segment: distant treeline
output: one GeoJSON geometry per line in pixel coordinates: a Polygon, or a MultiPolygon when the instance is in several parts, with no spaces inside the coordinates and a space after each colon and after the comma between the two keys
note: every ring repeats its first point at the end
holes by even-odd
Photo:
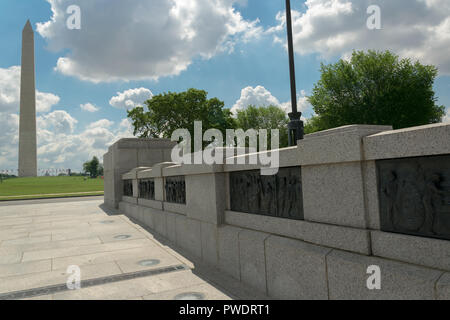
{"type": "Polygon", "coordinates": [[[12,175],[0,173],[1,180],[2,179],[17,178],[17,177],[16,175],[12,175]]]}

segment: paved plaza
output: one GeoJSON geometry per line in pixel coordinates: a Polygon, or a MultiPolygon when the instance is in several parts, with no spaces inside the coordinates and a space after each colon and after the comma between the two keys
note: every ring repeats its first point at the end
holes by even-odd
{"type": "Polygon", "coordinates": [[[162,243],[153,235],[124,216],[103,208],[103,198],[93,198],[84,199],[42,200],[36,201],[0,203],[0,299],[148,299],[152,300],[165,299],[227,299],[254,298],[246,290],[232,280],[211,269],[198,265],[170,247],[170,244],[162,243]],[[78,266],[81,271],[81,290],[68,290],[66,283],[70,275],[66,272],[69,266],[78,266]]]}

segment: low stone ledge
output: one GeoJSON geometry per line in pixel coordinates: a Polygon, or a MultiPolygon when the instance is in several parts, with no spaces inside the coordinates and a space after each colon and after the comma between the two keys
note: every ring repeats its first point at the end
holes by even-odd
{"type": "Polygon", "coordinates": [[[218,242],[219,264],[219,269],[226,273],[230,275],[237,280],[241,280],[240,272],[239,249],[239,233],[243,231],[243,229],[231,226],[226,225],[218,228],[218,242]]]}
{"type": "Polygon", "coordinates": [[[248,230],[244,230],[239,233],[239,255],[240,267],[241,281],[249,286],[266,293],[267,289],[266,276],[265,247],[265,241],[270,235],[266,233],[248,230]]]}
{"type": "Polygon", "coordinates": [[[154,230],[159,234],[164,237],[167,238],[167,227],[166,212],[154,209],[150,209],[152,210],[152,218],[153,230],[154,230]]]}
{"type": "Polygon", "coordinates": [[[328,247],[349,251],[366,255],[371,255],[370,234],[368,230],[338,226],[316,223],[305,222],[303,226],[304,241],[328,247]]]}
{"type": "Polygon", "coordinates": [[[122,199],[122,201],[132,204],[133,204],[137,205],[138,203],[138,199],[133,197],[125,196],[123,196],[122,199]]]}
{"type": "Polygon", "coordinates": [[[218,234],[217,225],[204,222],[200,222],[201,228],[202,255],[202,260],[207,264],[211,266],[217,267],[218,261],[218,234]]]}
{"type": "Polygon", "coordinates": [[[119,201],[118,207],[119,211],[126,216],[129,216],[128,209],[128,203],[127,203],[123,201],[121,201],[120,203],[119,201]]]}
{"type": "Polygon", "coordinates": [[[163,204],[161,201],[151,200],[140,198],[138,198],[138,205],[143,206],[160,210],[163,210],[163,204]]]}
{"type": "Polygon", "coordinates": [[[407,235],[383,232],[379,231],[372,231],[371,234],[373,255],[377,256],[401,261],[443,270],[450,271],[450,241],[419,237],[407,235]]]}
{"type": "Polygon", "coordinates": [[[432,300],[436,299],[435,285],[443,273],[442,271],[374,257],[369,257],[337,250],[333,250],[327,257],[327,263],[329,294],[331,300],[432,300]],[[367,272],[369,266],[376,266],[380,267],[381,273],[381,290],[369,290],[367,286],[367,281],[370,276],[367,272]]]}
{"type": "Polygon", "coordinates": [[[163,170],[164,168],[174,166],[178,164],[171,162],[165,162],[163,163],[159,163],[153,166],[152,168],[152,172],[150,173],[150,177],[154,177],[155,178],[159,177],[163,177],[163,170]]]}
{"type": "Polygon", "coordinates": [[[231,161],[234,163],[225,163],[223,170],[226,172],[228,172],[254,170],[265,169],[270,170],[272,169],[265,164],[262,164],[260,157],[262,155],[268,155],[269,158],[275,156],[271,154],[278,151],[279,155],[279,168],[300,166],[300,162],[298,157],[298,153],[297,146],[293,146],[295,147],[291,147],[273,150],[242,155],[226,159],[227,161],[231,161]],[[257,158],[256,164],[249,164],[250,160],[252,156],[257,158]],[[238,159],[245,159],[245,164],[238,164],[238,159]]]}
{"type": "Polygon", "coordinates": [[[130,172],[126,173],[122,175],[122,180],[132,180],[136,178],[134,173],[130,172]]]}
{"type": "Polygon", "coordinates": [[[371,253],[370,246],[369,231],[360,229],[324,224],[265,216],[229,211],[225,211],[225,223],[231,225],[243,228],[255,230],[277,235],[288,237],[301,240],[315,244],[354,252],[368,255],[371,253]]]}
{"type": "Polygon", "coordinates": [[[177,243],[176,221],[177,217],[181,215],[174,213],[165,212],[164,214],[166,219],[166,233],[167,239],[168,239],[175,244],[177,243]]]}
{"type": "Polygon", "coordinates": [[[154,230],[153,217],[153,210],[155,209],[151,208],[142,206],[140,206],[140,215],[142,219],[142,223],[147,227],[153,230],[154,230]]]}
{"type": "Polygon", "coordinates": [[[363,139],[365,159],[368,160],[389,159],[410,157],[427,156],[445,154],[450,154],[450,123],[435,124],[380,133],[368,136],[363,139]]]}
{"type": "Polygon", "coordinates": [[[183,165],[183,175],[194,175],[209,174],[220,173],[224,171],[224,165],[222,164],[215,164],[211,165],[203,164],[198,165],[194,164],[187,164],[183,165]]]}
{"type": "Polygon", "coordinates": [[[151,169],[147,167],[138,167],[131,170],[131,171],[122,175],[122,179],[125,180],[135,180],[137,179],[140,172],[145,171],[151,169]]]}
{"type": "Polygon", "coordinates": [[[165,202],[163,202],[163,205],[164,211],[181,214],[182,215],[186,216],[187,212],[187,206],[184,204],[180,204],[165,202]]]}
{"type": "Polygon", "coordinates": [[[137,173],[137,179],[145,179],[154,178],[152,174],[153,173],[153,169],[146,169],[148,170],[144,170],[137,173]]]}
{"type": "Polygon", "coordinates": [[[123,138],[118,141],[108,149],[111,150],[114,148],[121,149],[171,149],[177,144],[169,139],[149,138],[123,138]]]}
{"type": "Polygon", "coordinates": [[[260,165],[254,164],[256,165],[244,164],[225,164],[224,167],[224,172],[231,172],[242,171],[259,170],[263,167],[260,165]]]}
{"type": "Polygon", "coordinates": [[[355,162],[363,160],[362,146],[361,142],[363,137],[388,130],[392,130],[392,127],[388,126],[356,125],[352,125],[319,132],[306,136],[304,140],[298,140],[298,158],[299,164],[303,166],[310,165],[317,165],[334,163],[355,162]]]}
{"type": "Polygon", "coordinates": [[[179,176],[183,176],[184,174],[184,170],[183,166],[178,164],[173,166],[165,167],[162,170],[162,175],[165,177],[179,176]]]}
{"type": "Polygon", "coordinates": [[[270,236],[266,241],[265,248],[268,296],[284,299],[293,299],[324,300],[328,299],[326,260],[326,256],[332,249],[322,247],[306,243],[302,241],[275,236],[270,236]]]}
{"type": "Polygon", "coordinates": [[[450,300],[450,273],[445,273],[439,280],[436,286],[437,292],[437,299],[440,300],[450,300]]]}
{"type": "Polygon", "coordinates": [[[202,248],[201,229],[201,225],[199,221],[193,220],[181,215],[180,215],[175,218],[176,230],[176,244],[180,247],[186,250],[198,258],[202,259],[202,248]]]}
{"type": "Polygon", "coordinates": [[[138,212],[138,208],[139,208],[136,204],[128,203],[130,202],[121,201],[119,204],[119,210],[120,210],[122,214],[135,220],[137,220],[138,212]]]}

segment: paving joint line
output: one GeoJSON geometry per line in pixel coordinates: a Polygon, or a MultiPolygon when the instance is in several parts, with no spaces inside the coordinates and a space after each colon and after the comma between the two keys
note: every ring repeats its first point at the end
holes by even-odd
{"type": "MultiPolygon", "coordinates": [[[[191,269],[187,266],[183,264],[179,265],[161,268],[115,275],[80,281],[81,289],[102,285],[140,278],[170,273],[180,271],[189,270],[191,269]]],[[[30,298],[42,296],[64,292],[71,291],[66,284],[58,284],[49,286],[30,289],[0,294],[0,300],[14,300],[30,298]]]]}

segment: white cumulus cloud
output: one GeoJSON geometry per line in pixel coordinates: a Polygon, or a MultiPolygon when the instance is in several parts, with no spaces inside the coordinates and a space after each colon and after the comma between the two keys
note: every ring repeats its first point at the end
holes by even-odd
{"type": "Polygon", "coordinates": [[[164,76],[177,75],[186,69],[196,57],[210,58],[220,51],[231,50],[238,39],[248,40],[261,34],[262,30],[257,21],[247,21],[232,5],[238,1],[230,0],[170,0],[166,1],[142,0],[132,3],[121,0],[79,0],[75,2],[81,9],[81,30],[70,30],[65,26],[68,16],[65,12],[68,6],[74,4],[73,0],[46,0],[50,3],[53,14],[50,20],[37,24],[37,30],[47,41],[50,49],[57,51],[70,50],[68,54],[58,59],[56,69],[62,74],[93,82],[107,82],[121,80],[157,79],[164,76]]]}
{"type": "MultiPolygon", "coordinates": [[[[8,68],[0,68],[0,113],[14,113],[19,112],[20,106],[20,88],[21,66],[12,66],[8,68]]],[[[40,92],[37,89],[36,94],[36,112],[49,112],[53,106],[59,103],[60,99],[56,94],[40,92]]]]}
{"type": "Polygon", "coordinates": [[[279,100],[272,95],[267,89],[262,86],[257,86],[254,88],[250,86],[241,90],[241,96],[240,98],[231,109],[232,113],[235,114],[240,110],[244,110],[251,105],[259,107],[260,106],[276,105],[279,106],[280,104],[279,100]]]}
{"type": "MultiPolygon", "coordinates": [[[[234,114],[241,110],[245,110],[248,106],[252,105],[257,107],[273,105],[277,106],[284,110],[287,114],[291,112],[291,102],[285,102],[281,103],[272,93],[263,86],[259,86],[253,87],[249,86],[241,90],[241,97],[236,101],[235,105],[231,108],[231,112],[234,114]]],[[[310,105],[307,99],[305,91],[301,91],[301,93],[298,97],[298,109],[302,112],[306,110],[310,105]]]]}
{"type": "Polygon", "coordinates": [[[130,89],[123,92],[122,93],[118,92],[116,96],[112,97],[109,102],[111,106],[121,109],[131,109],[143,104],[147,100],[152,98],[153,96],[152,92],[148,89],[144,88],[138,88],[134,89],[130,89]]]}
{"type": "Polygon", "coordinates": [[[43,116],[38,120],[40,124],[38,128],[38,168],[58,168],[71,169],[77,171],[81,170],[83,163],[95,156],[102,160],[103,155],[107,152],[108,147],[121,138],[126,138],[133,137],[131,124],[128,119],[122,120],[118,126],[114,126],[114,122],[107,119],[103,119],[88,124],[84,130],[78,133],[74,133],[77,122],[70,114],[59,114],[58,116],[50,115],[43,116]],[[60,116],[66,124],[59,128],[55,126],[54,120],[60,116]],[[71,123],[73,126],[67,124],[67,122],[71,123]]]}
{"type": "Polygon", "coordinates": [[[87,103],[85,104],[81,104],[80,107],[83,111],[86,111],[92,113],[99,111],[99,109],[98,107],[91,103],[87,103]]]}
{"type": "Polygon", "coordinates": [[[114,122],[107,119],[102,119],[88,125],[87,128],[91,129],[100,128],[107,128],[111,127],[114,123],[114,122]]]}
{"type": "MultiPolygon", "coordinates": [[[[431,64],[438,66],[442,74],[450,74],[450,56],[447,52],[450,45],[450,1],[445,0],[318,0],[307,0],[305,4],[306,8],[305,12],[293,11],[294,48],[297,53],[304,54],[319,53],[322,57],[327,58],[339,55],[346,58],[353,49],[359,50],[374,49],[381,50],[390,49],[404,57],[419,59],[422,63],[431,64]],[[381,30],[370,30],[367,26],[368,13],[367,8],[374,4],[379,6],[381,10],[381,30]]],[[[286,43],[280,40],[285,27],[285,13],[280,13],[276,16],[280,23],[268,31],[274,33],[274,41],[286,43]]]]}
{"type": "Polygon", "coordinates": [[[77,120],[73,118],[70,114],[63,110],[57,110],[47,114],[43,115],[37,118],[37,126],[40,128],[46,129],[53,132],[57,134],[69,134],[74,132],[75,127],[78,122],[77,120]]]}
{"type": "Polygon", "coordinates": [[[447,110],[447,112],[443,119],[443,122],[446,123],[450,123],[450,106],[447,110]]]}

